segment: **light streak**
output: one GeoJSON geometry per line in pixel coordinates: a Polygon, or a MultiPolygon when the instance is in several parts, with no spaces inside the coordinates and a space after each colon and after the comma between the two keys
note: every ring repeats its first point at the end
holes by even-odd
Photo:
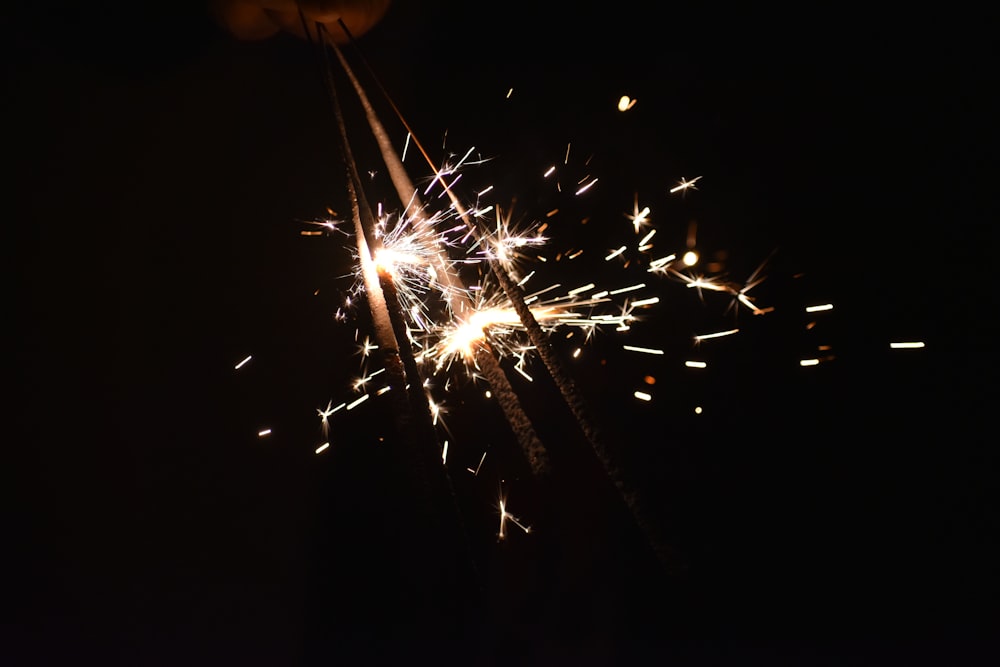
{"type": "Polygon", "coordinates": [[[707,334],[698,335],[694,336],[694,340],[698,342],[709,339],[721,337],[731,335],[736,333],[740,330],[736,328],[728,330],[707,334]]]}
{"type": "Polygon", "coordinates": [[[617,295],[626,293],[647,287],[645,283],[639,283],[635,284],[608,292],[609,295],[617,295]]]}
{"type": "Polygon", "coordinates": [[[664,351],[662,349],[658,349],[642,347],[627,345],[623,345],[623,350],[638,352],[647,354],[658,355],[663,355],[664,351]]]}
{"type": "Polygon", "coordinates": [[[445,440],[443,444],[442,453],[442,463],[447,464],[447,456],[448,452],[449,444],[448,440],[445,440]]]}
{"type": "Polygon", "coordinates": [[[630,110],[635,104],[637,100],[628,98],[630,97],[626,95],[621,97],[618,103],[617,107],[619,111],[624,112],[630,110]]]}
{"type": "Polygon", "coordinates": [[[697,361],[689,360],[685,362],[685,366],[690,368],[694,368],[703,369],[707,367],[707,363],[702,361],[697,361]]]}
{"type": "Polygon", "coordinates": [[[659,302],[659,297],[651,297],[649,298],[632,302],[632,307],[641,307],[655,304],[659,302]]]}
{"type": "Polygon", "coordinates": [[[695,184],[702,178],[702,176],[698,176],[689,181],[682,177],[677,185],[669,191],[672,194],[679,191],[694,190],[698,189],[695,184]]]}
{"type": "Polygon", "coordinates": [[[811,306],[805,307],[805,312],[809,313],[825,311],[833,309],[833,305],[828,303],[820,305],[811,306]]]}
{"type": "Polygon", "coordinates": [[[676,254],[671,254],[664,257],[651,261],[650,264],[649,272],[654,272],[664,270],[666,270],[670,263],[672,263],[676,258],[676,254]]]}
{"type": "Polygon", "coordinates": [[[475,476],[477,476],[480,470],[484,460],[487,453],[488,452],[484,451],[479,462],[477,466],[474,471],[470,466],[466,469],[475,476]]]}
{"type": "Polygon", "coordinates": [[[639,210],[638,195],[636,192],[634,203],[633,214],[626,214],[626,216],[633,224],[635,234],[638,234],[642,226],[649,224],[650,207],[646,206],[639,210]]]}
{"type": "Polygon", "coordinates": [[[237,364],[235,365],[234,370],[238,370],[246,364],[252,359],[252,355],[248,355],[248,356],[237,364]]]}
{"type": "Polygon", "coordinates": [[[575,195],[580,195],[586,192],[598,182],[598,178],[594,178],[593,180],[582,186],[576,191],[575,195]]]}
{"type": "Polygon", "coordinates": [[[620,255],[625,251],[626,247],[624,245],[613,251],[605,257],[605,261],[608,261],[620,255]]]}
{"type": "Polygon", "coordinates": [[[315,450],[315,454],[319,454],[329,448],[330,444],[329,442],[326,442],[321,445],[315,450]]]}
{"type": "Polygon", "coordinates": [[[633,395],[637,399],[648,402],[651,401],[652,396],[648,393],[640,391],[635,391],[633,395]]]}
{"type": "Polygon", "coordinates": [[[506,511],[506,499],[500,499],[500,525],[498,533],[498,539],[502,540],[506,539],[506,524],[509,521],[518,527],[527,534],[531,532],[530,526],[523,525],[518,518],[506,511]]]}
{"type": "Polygon", "coordinates": [[[803,359],[799,361],[800,366],[804,367],[815,366],[819,364],[820,360],[816,358],[812,358],[810,359],[803,359]]]}
{"type": "Polygon", "coordinates": [[[912,342],[890,342],[890,349],[917,349],[925,347],[925,343],[921,341],[916,341],[912,342]]]}
{"type": "Polygon", "coordinates": [[[346,406],[346,410],[350,411],[351,410],[359,405],[365,401],[370,397],[370,394],[365,394],[363,395],[346,406]]]}
{"type": "Polygon", "coordinates": [[[271,434],[272,432],[273,431],[269,428],[261,430],[257,433],[258,437],[265,437],[271,434]]]}
{"type": "Polygon", "coordinates": [[[568,291],[567,294],[570,296],[574,296],[578,294],[593,288],[595,287],[594,283],[589,283],[582,286],[568,291]]]}

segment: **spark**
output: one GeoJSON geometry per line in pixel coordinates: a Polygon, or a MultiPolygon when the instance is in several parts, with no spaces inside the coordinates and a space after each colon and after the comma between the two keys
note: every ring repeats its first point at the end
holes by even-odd
{"type": "Polygon", "coordinates": [[[633,395],[638,399],[646,402],[651,401],[652,396],[648,393],[640,391],[635,391],[633,395]]]}
{"type": "Polygon", "coordinates": [[[671,254],[664,257],[651,261],[650,264],[649,272],[663,271],[667,270],[667,268],[676,258],[676,254],[671,254]]]}
{"type": "Polygon", "coordinates": [[[258,437],[265,437],[271,434],[272,430],[268,428],[258,432],[258,437]]]}
{"type": "Polygon", "coordinates": [[[659,302],[659,297],[651,297],[646,299],[634,301],[632,304],[633,307],[641,307],[655,304],[659,302]]]}
{"type": "Polygon", "coordinates": [[[594,178],[594,179],[590,181],[586,184],[582,186],[576,191],[575,195],[580,195],[586,192],[598,182],[598,178],[594,178]]]}
{"type": "Polygon", "coordinates": [[[466,469],[475,476],[477,477],[480,470],[484,460],[487,453],[488,452],[484,451],[479,462],[477,466],[474,471],[470,466],[466,469]]]}
{"type": "Polygon", "coordinates": [[[696,368],[703,369],[707,367],[707,363],[702,361],[694,361],[690,360],[685,362],[685,366],[691,368],[696,368]]]}
{"type": "Polygon", "coordinates": [[[702,178],[702,176],[698,176],[689,181],[682,177],[677,185],[669,191],[672,194],[679,191],[694,190],[698,189],[695,184],[702,178]]]}
{"type": "Polygon", "coordinates": [[[248,355],[248,356],[237,364],[235,365],[234,370],[238,370],[246,364],[252,359],[252,355],[248,355]]]}
{"type": "Polygon", "coordinates": [[[642,227],[649,224],[650,207],[646,206],[639,210],[638,195],[636,192],[634,203],[633,214],[625,214],[628,219],[632,222],[635,232],[637,235],[642,227]]]}
{"type": "Polygon", "coordinates": [[[699,259],[698,253],[692,250],[686,252],[683,256],[682,260],[685,265],[690,267],[697,263],[699,259]]]}
{"type": "Polygon", "coordinates": [[[544,172],[543,177],[546,178],[552,174],[555,170],[555,166],[554,165],[550,167],[549,168],[549,169],[544,172]]]}
{"type": "Polygon", "coordinates": [[[613,251],[605,257],[605,261],[608,261],[620,255],[625,251],[626,247],[624,245],[613,251]]]}
{"type": "Polygon", "coordinates": [[[317,412],[321,418],[322,429],[324,436],[328,433],[329,426],[328,417],[345,407],[346,403],[342,403],[336,407],[332,407],[332,398],[328,403],[326,409],[317,409],[317,412]]]}
{"type": "Polygon", "coordinates": [[[925,343],[921,341],[916,341],[912,342],[890,342],[890,349],[917,349],[925,347],[925,343]]]}
{"type": "Polygon", "coordinates": [[[359,398],[355,400],[346,406],[346,410],[351,410],[359,405],[365,401],[370,397],[370,394],[364,394],[359,398]]]}
{"type": "Polygon", "coordinates": [[[833,305],[828,303],[826,304],[811,306],[805,308],[805,312],[809,313],[825,311],[833,309],[833,305]]]}
{"type": "Polygon", "coordinates": [[[806,359],[800,360],[799,364],[803,367],[814,366],[818,365],[820,362],[820,360],[816,358],[812,358],[810,359],[806,359]]]}
{"type": "Polygon", "coordinates": [[[500,525],[497,539],[502,540],[506,539],[506,524],[509,521],[518,527],[527,534],[531,532],[530,526],[523,525],[518,518],[506,511],[506,500],[502,498],[500,500],[500,525]]]}
{"type": "Polygon", "coordinates": [[[443,444],[442,453],[442,463],[447,464],[447,458],[449,443],[446,439],[443,444]]]}
{"type": "Polygon", "coordinates": [[[570,296],[574,296],[578,294],[593,288],[595,287],[594,283],[589,283],[585,285],[571,290],[566,293],[570,296]]]}
{"type": "Polygon", "coordinates": [[[638,245],[641,249],[647,245],[649,240],[655,235],[657,229],[652,229],[639,241],[638,245]]]}
{"type": "Polygon", "coordinates": [[[618,103],[617,107],[619,111],[624,112],[630,110],[635,104],[637,100],[633,99],[626,95],[621,97],[618,103]]]}
{"type": "Polygon", "coordinates": [[[648,348],[644,347],[640,347],[628,345],[623,345],[623,349],[630,351],[639,352],[648,354],[659,355],[663,355],[664,351],[661,349],[648,348]]]}
{"type": "Polygon", "coordinates": [[[371,342],[370,337],[366,336],[363,344],[359,347],[359,351],[360,355],[364,358],[368,357],[370,352],[378,349],[378,345],[371,342]]]}
{"type": "Polygon", "coordinates": [[[699,342],[708,339],[716,338],[731,335],[736,333],[740,330],[736,328],[728,330],[707,334],[698,335],[694,336],[694,341],[699,342]]]}
{"type": "Polygon", "coordinates": [[[318,454],[322,453],[324,451],[329,448],[330,444],[329,442],[325,442],[315,450],[315,453],[318,454]]]}
{"type": "Polygon", "coordinates": [[[408,132],[405,140],[404,145],[401,156],[401,161],[404,162],[407,154],[408,148],[410,144],[411,138],[411,133],[408,132]]]}

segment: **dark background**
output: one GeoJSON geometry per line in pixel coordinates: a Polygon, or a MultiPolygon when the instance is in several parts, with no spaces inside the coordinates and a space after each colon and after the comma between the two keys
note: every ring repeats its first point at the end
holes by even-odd
{"type": "MultiPolygon", "coordinates": [[[[291,36],[240,44],[216,27],[203,8],[129,6],[21,11],[11,16],[6,74],[12,283],[10,391],[16,427],[6,438],[18,495],[8,506],[10,664],[56,664],[84,659],[110,664],[314,664],[417,655],[472,664],[780,663],[785,664],[973,664],[990,658],[996,618],[995,436],[985,414],[992,391],[991,222],[985,196],[995,152],[995,54],[975,15],[758,12],[739,17],[712,10],[619,3],[600,10],[484,8],[443,1],[398,5],[361,43],[365,58],[436,159],[474,147],[495,160],[466,174],[467,187],[491,184],[529,222],[559,205],[549,252],[587,247],[580,263],[541,266],[566,287],[595,280],[627,285],[636,276],[591,259],[629,240],[633,197],[651,208],[661,248],[681,248],[694,219],[703,256],[724,254],[727,272],[742,281],[776,249],[756,297],[776,311],[760,319],[740,313],[741,335],[692,348],[691,335],[734,326],[724,300],[660,278],[654,286],[662,301],[626,338],[600,334],[570,368],[674,556],[662,570],[536,361],[533,384],[509,373],[552,456],[556,475],[542,484],[527,478],[503,419],[477,386],[460,386],[448,399],[449,469],[469,555],[428,544],[413,525],[384,405],[376,401],[336,420],[332,448],[319,457],[317,408],[342,401],[360,367],[353,333],[365,323],[331,318],[352,280],[346,238],[303,238],[304,221],[348,208],[336,131],[315,50],[291,36]],[[410,591],[419,553],[443,551],[466,568],[440,597],[481,591],[464,613],[418,618],[410,591]],[[571,142],[570,173],[601,178],[590,198],[572,199],[540,183],[539,172],[562,157],[571,142]],[[496,498],[505,489],[511,511],[536,529],[498,543],[496,498]],[[823,343],[837,358],[810,370],[797,365],[823,343]],[[620,343],[664,348],[662,359],[624,353],[620,343]],[[669,196],[677,179],[699,175],[699,191],[669,196]],[[889,340],[925,340],[925,350],[889,352],[889,340]],[[699,375],[682,367],[694,354],[711,364],[699,375]],[[809,318],[803,306],[826,302],[835,310],[809,318]],[[623,93],[639,100],[627,114],[614,108],[623,93]],[[255,360],[238,374],[231,367],[249,353],[255,360]],[[637,388],[654,394],[649,404],[631,398],[637,388]],[[467,473],[487,450],[479,477],[467,473]]],[[[381,168],[359,117],[352,116],[363,169],[381,168]]],[[[380,99],[380,112],[398,146],[406,134],[380,99]]],[[[406,162],[418,180],[428,173],[411,155],[406,162]]],[[[372,196],[390,196],[378,173],[372,196]]],[[[557,344],[566,360],[575,342],[557,344]]]]}

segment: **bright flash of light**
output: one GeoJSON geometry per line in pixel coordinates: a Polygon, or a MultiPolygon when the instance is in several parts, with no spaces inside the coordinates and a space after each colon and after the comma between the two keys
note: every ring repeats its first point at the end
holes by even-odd
{"type": "Polygon", "coordinates": [[[925,343],[920,341],[916,341],[914,342],[894,342],[890,343],[890,349],[917,349],[925,347],[925,343]]]}
{"type": "Polygon", "coordinates": [[[502,540],[506,539],[506,525],[508,521],[512,523],[526,533],[530,533],[530,526],[526,526],[520,522],[518,518],[506,511],[506,500],[501,497],[500,504],[500,524],[498,534],[498,539],[502,540]]]}
{"type": "Polygon", "coordinates": [[[634,206],[632,214],[626,214],[626,217],[633,223],[634,231],[637,235],[641,228],[649,224],[649,216],[651,212],[649,207],[645,206],[640,211],[638,199],[638,194],[636,193],[634,202],[634,206]]]}
{"type": "Polygon", "coordinates": [[[679,182],[675,187],[671,188],[669,192],[672,194],[681,191],[685,191],[689,189],[696,190],[697,188],[695,184],[702,178],[702,176],[698,176],[689,181],[682,177],[679,182]]]}
{"type": "Polygon", "coordinates": [[[346,403],[342,403],[336,407],[332,407],[332,400],[329,400],[326,409],[317,409],[317,412],[321,419],[322,429],[325,436],[328,432],[329,426],[328,418],[334,413],[345,407],[346,403]]]}
{"type": "MultiPolygon", "coordinates": [[[[530,380],[522,368],[526,353],[534,348],[522,346],[511,334],[524,331],[524,325],[517,312],[503,293],[494,291],[490,285],[476,292],[477,303],[464,314],[453,318],[451,322],[437,328],[433,333],[437,341],[428,346],[425,357],[437,359],[437,370],[451,364],[453,360],[462,359],[468,363],[474,361],[476,350],[487,341],[497,354],[515,356],[520,360],[515,369],[530,380]]],[[[608,301],[604,299],[574,299],[580,292],[593,289],[593,283],[572,290],[572,294],[542,302],[538,296],[554,288],[547,288],[526,297],[525,302],[535,319],[544,330],[552,331],[561,326],[575,326],[590,332],[598,326],[621,326],[634,319],[628,306],[619,314],[589,314],[584,310],[608,301]]]]}

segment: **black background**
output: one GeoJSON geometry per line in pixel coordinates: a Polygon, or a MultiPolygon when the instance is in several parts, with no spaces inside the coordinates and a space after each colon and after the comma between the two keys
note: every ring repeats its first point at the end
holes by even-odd
{"type": "MultiPolygon", "coordinates": [[[[477,387],[461,386],[448,401],[449,468],[462,521],[480,602],[465,613],[462,640],[426,629],[403,591],[422,541],[399,541],[412,518],[394,475],[389,420],[377,401],[335,422],[333,446],[320,457],[317,409],[345,394],[359,367],[354,332],[365,320],[337,324],[331,316],[351,282],[351,257],[339,237],[306,238],[302,221],[348,210],[335,126],[315,51],[290,35],[244,44],[221,32],[202,8],[126,7],[15,12],[7,71],[13,291],[10,392],[17,427],[6,440],[16,480],[6,543],[16,555],[9,617],[11,664],[54,664],[84,659],[110,664],[313,664],[408,656],[476,664],[764,663],[801,664],[970,664],[989,659],[996,614],[995,436],[985,414],[991,395],[991,224],[985,194],[995,146],[995,56],[974,15],[908,15],[758,11],[743,14],[621,3],[598,10],[468,6],[443,1],[398,5],[361,43],[363,55],[436,160],[473,146],[495,161],[470,171],[466,181],[491,184],[530,222],[558,204],[550,252],[587,247],[584,260],[544,266],[559,283],[627,282],[596,256],[629,240],[633,197],[650,206],[663,247],[680,248],[694,219],[702,252],[725,251],[730,274],[743,280],[776,249],[756,296],[776,311],[759,319],[740,314],[741,335],[692,349],[691,335],[732,326],[723,302],[663,279],[655,284],[662,301],[625,339],[602,333],[570,368],[675,555],[668,573],[660,568],[536,362],[533,384],[509,373],[560,472],[546,484],[527,480],[505,424],[477,387]],[[575,167],[601,177],[590,199],[561,196],[540,184],[540,171],[562,159],[568,142],[575,167]],[[498,543],[496,500],[502,486],[514,513],[536,529],[498,543]],[[837,359],[809,370],[797,366],[819,344],[831,344],[837,359]],[[701,175],[699,189],[681,197],[666,192],[681,178],[701,175]],[[666,350],[662,359],[622,352],[621,341],[666,350]],[[889,340],[925,340],[924,351],[889,352],[889,340]],[[711,362],[700,376],[682,367],[693,354],[711,362]],[[803,306],[826,301],[835,309],[812,319],[803,306]],[[639,100],[627,114],[614,109],[624,93],[639,100]],[[485,448],[489,453],[478,477],[468,474],[485,448]],[[631,398],[637,388],[655,395],[648,405],[631,398]],[[231,367],[253,353],[244,373],[231,367]]],[[[356,116],[359,163],[377,171],[377,156],[356,116]]],[[[406,134],[381,100],[383,117],[398,146],[406,134]]],[[[410,155],[406,162],[419,179],[429,172],[410,155]]],[[[391,196],[376,173],[372,196],[391,196]]]]}

